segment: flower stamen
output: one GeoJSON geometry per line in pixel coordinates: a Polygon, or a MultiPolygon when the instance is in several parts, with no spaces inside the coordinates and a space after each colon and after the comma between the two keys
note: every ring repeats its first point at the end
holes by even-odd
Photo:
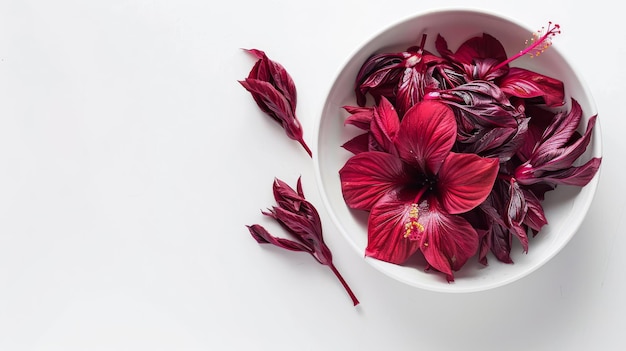
{"type": "Polygon", "coordinates": [[[529,46],[530,51],[528,52],[531,58],[538,56],[542,53],[552,45],[551,37],[561,33],[560,29],[560,25],[556,24],[552,27],[552,22],[549,22],[547,30],[544,26],[539,30],[533,33],[533,37],[525,41],[525,45],[529,46]]]}
{"type": "Polygon", "coordinates": [[[413,203],[409,212],[409,217],[407,223],[406,221],[404,227],[405,231],[403,237],[412,240],[418,239],[420,233],[424,231],[424,226],[418,221],[419,215],[419,209],[417,204],[413,203]]]}
{"type": "Polygon", "coordinates": [[[561,32],[559,24],[553,24],[550,20],[547,27],[542,26],[542,28],[532,33],[532,37],[524,42],[528,46],[519,52],[519,53],[495,66],[493,70],[499,69],[511,62],[525,55],[529,54],[531,58],[533,58],[540,55],[552,45],[552,38],[561,32]]]}

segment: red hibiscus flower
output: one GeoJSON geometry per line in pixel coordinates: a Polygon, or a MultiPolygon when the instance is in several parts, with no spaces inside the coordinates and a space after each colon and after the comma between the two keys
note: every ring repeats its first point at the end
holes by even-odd
{"type": "Polygon", "coordinates": [[[419,251],[423,254],[429,266],[445,274],[449,282],[454,280],[453,271],[460,269],[478,249],[478,234],[466,219],[459,215],[471,210],[483,202],[490,193],[499,169],[499,159],[481,157],[475,154],[462,154],[451,152],[456,139],[457,127],[453,111],[443,103],[432,101],[422,101],[407,110],[400,122],[394,109],[378,109],[379,126],[393,146],[384,151],[365,151],[352,156],[340,171],[341,184],[344,198],[350,208],[369,211],[367,256],[398,264],[405,262],[409,257],[419,251]]]}

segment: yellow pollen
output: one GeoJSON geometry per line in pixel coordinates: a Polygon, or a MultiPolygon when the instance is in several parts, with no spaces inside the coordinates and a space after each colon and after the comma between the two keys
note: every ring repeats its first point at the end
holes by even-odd
{"type": "Polygon", "coordinates": [[[412,204],[409,212],[409,216],[408,220],[404,225],[404,233],[403,237],[406,238],[417,235],[417,233],[424,231],[424,226],[418,222],[419,213],[419,209],[417,204],[412,204]]]}

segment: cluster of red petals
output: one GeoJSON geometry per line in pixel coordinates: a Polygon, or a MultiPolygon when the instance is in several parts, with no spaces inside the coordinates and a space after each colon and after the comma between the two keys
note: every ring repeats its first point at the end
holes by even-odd
{"type": "MultiPolygon", "coordinates": [[[[362,133],[346,142],[343,147],[354,154],[339,172],[344,199],[350,208],[369,211],[367,256],[394,263],[401,264],[414,254],[422,254],[431,268],[443,273],[449,282],[454,280],[453,271],[457,271],[473,256],[486,265],[489,251],[501,262],[511,263],[510,253],[513,238],[518,238],[525,253],[528,249],[528,233],[535,235],[548,223],[541,204],[546,192],[560,184],[584,186],[594,177],[601,163],[601,158],[593,158],[581,164],[580,159],[590,142],[596,116],[589,118],[584,133],[579,133],[584,113],[576,100],[566,101],[563,83],[556,79],[520,67],[510,67],[511,61],[500,42],[489,34],[468,39],[453,53],[443,36],[437,36],[435,44],[438,56],[424,49],[425,36],[419,46],[397,53],[382,53],[371,56],[363,65],[355,81],[356,106],[343,107],[349,114],[345,123],[361,129],[362,133]]],[[[546,40],[560,28],[555,26],[541,40],[546,40]]]]}
{"type": "Polygon", "coordinates": [[[288,137],[299,142],[308,154],[312,157],[312,152],[303,139],[303,131],[300,123],[296,116],[297,92],[293,79],[281,64],[268,58],[264,51],[255,49],[245,50],[256,57],[257,61],[251,70],[248,77],[238,82],[249,91],[260,109],[283,127],[288,137]]]}
{"type": "Polygon", "coordinates": [[[317,209],[305,198],[302,187],[301,179],[298,179],[297,186],[295,190],[283,181],[275,178],[273,185],[273,192],[277,205],[261,213],[276,220],[295,240],[277,237],[272,235],[262,226],[258,224],[247,226],[253,238],[260,244],[271,244],[289,250],[306,252],[312,255],[320,264],[328,266],[339,280],[352,300],[354,306],[358,305],[359,301],[332,262],[332,253],[324,241],[322,233],[322,225],[317,209]]]}

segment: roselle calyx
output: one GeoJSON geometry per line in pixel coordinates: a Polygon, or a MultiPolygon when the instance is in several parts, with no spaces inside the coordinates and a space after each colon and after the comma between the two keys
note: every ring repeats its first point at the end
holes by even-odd
{"type": "Polygon", "coordinates": [[[299,142],[311,158],[312,152],[304,140],[302,127],[296,115],[297,93],[293,79],[282,65],[268,58],[266,54],[262,51],[257,49],[250,49],[246,51],[254,56],[258,59],[251,70],[248,77],[238,82],[250,92],[253,98],[261,110],[282,126],[289,138],[299,142]]]}
{"type": "Polygon", "coordinates": [[[258,224],[247,226],[254,239],[261,244],[271,244],[289,250],[306,252],[312,255],[320,264],[328,266],[338,279],[352,300],[354,307],[360,303],[342,276],[332,262],[332,253],[324,241],[322,231],[322,226],[318,211],[304,196],[301,179],[298,178],[296,191],[282,180],[275,178],[273,185],[273,192],[277,205],[261,213],[276,220],[295,240],[280,238],[272,235],[262,226],[258,224]]]}

